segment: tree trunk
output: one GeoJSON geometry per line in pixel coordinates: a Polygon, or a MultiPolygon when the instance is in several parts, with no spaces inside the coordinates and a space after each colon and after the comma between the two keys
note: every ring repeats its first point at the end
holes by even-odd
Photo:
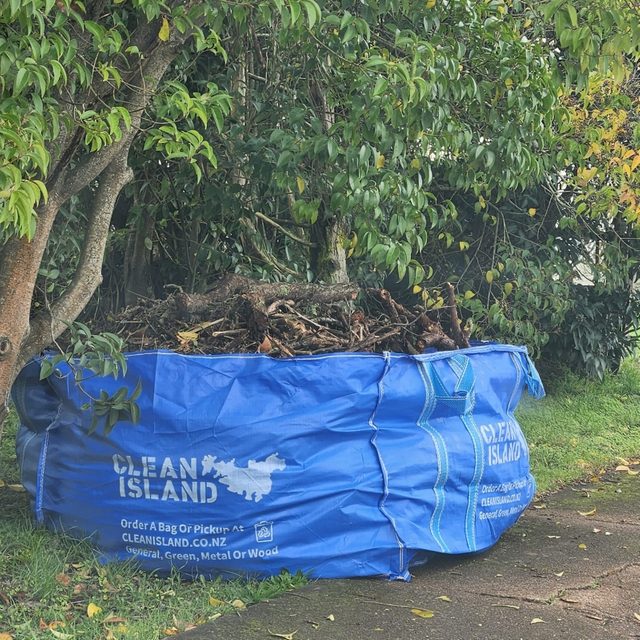
{"type": "Polygon", "coordinates": [[[153,290],[150,271],[151,251],[148,246],[153,239],[156,221],[155,216],[145,212],[141,226],[132,229],[129,237],[125,265],[125,306],[133,306],[137,304],[140,298],[148,298],[153,297],[153,290]]]}
{"type": "Polygon", "coordinates": [[[321,223],[319,221],[312,231],[317,247],[311,254],[312,268],[319,280],[330,283],[340,284],[349,282],[346,260],[346,253],[342,243],[349,230],[349,226],[347,222],[335,216],[321,223]]]}
{"type": "MultiPolygon", "coordinates": [[[[61,202],[54,193],[50,193],[49,201],[40,208],[36,233],[31,243],[25,238],[11,237],[4,246],[0,255],[0,437],[12,385],[20,369],[29,358],[25,358],[25,353],[29,352],[30,330],[29,318],[31,309],[31,303],[39,268],[45,249],[50,230],[61,202]]],[[[39,352],[35,351],[29,357],[39,352]]]]}

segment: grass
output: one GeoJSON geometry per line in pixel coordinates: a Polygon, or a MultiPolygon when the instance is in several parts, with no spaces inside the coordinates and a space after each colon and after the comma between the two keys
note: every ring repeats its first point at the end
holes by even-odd
{"type": "Polygon", "coordinates": [[[31,521],[28,494],[14,490],[20,482],[14,448],[16,425],[13,415],[5,425],[5,431],[0,448],[0,477],[4,483],[0,492],[0,640],[58,639],[117,640],[123,639],[154,640],[186,630],[259,601],[268,599],[308,582],[304,575],[283,573],[263,581],[251,580],[185,581],[176,574],[168,578],[159,578],[139,570],[130,562],[102,565],[95,559],[89,544],[34,527],[31,521]]]}
{"type": "Polygon", "coordinates": [[[582,378],[563,368],[542,374],[548,396],[540,400],[524,397],[515,413],[529,442],[532,474],[536,477],[538,492],[545,493],[564,485],[597,473],[603,468],[620,463],[619,458],[637,457],[640,452],[640,364],[634,358],[623,362],[619,375],[606,375],[602,383],[582,378]]]}
{"type": "MultiPolygon", "coordinates": [[[[96,561],[88,544],[32,527],[28,494],[18,491],[19,480],[14,445],[16,426],[13,416],[5,426],[5,433],[0,446],[0,513],[0,640],[57,639],[119,640],[126,639],[153,640],[185,630],[252,603],[269,598],[306,582],[305,576],[285,574],[260,582],[249,580],[184,581],[177,575],[162,579],[138,570],[132,562],[104,565],[96,561]]],[[[625,361],[619,376],[607,376],[602,384],[587,380],[561,369],[544,376],[548,396],[540,401],[524,397],[516,413],[530,444],[532,469],[542,493],[598,472],[602,468],[617,462],[617,458],[636,457],[640,452],[640,366],[637,361],[625,361]]]]}

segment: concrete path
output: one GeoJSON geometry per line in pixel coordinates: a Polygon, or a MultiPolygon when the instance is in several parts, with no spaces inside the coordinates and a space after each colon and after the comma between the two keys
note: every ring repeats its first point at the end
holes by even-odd
{"type": "Polygon", "coordinates": [[[489,552],[471,556],[441,556],[412,571],[414,578],[408,583],[371,579],[318,581],[268,602],[258,604],[181,635],[180,640],[260,640],[277,637],[294,640],[550,640],[558,637],[570,640],[606,640],[640,638],[640,477],[613,471],[602,475],[599,480],[569,487],[535,503],[489,552]],[[433,612],[432,617],[419,617],[412,609],[433,612]]]}

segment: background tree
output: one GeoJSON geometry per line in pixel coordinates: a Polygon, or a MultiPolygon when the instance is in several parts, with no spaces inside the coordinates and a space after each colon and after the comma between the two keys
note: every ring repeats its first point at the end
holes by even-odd
{"type": "MultiPolygon", "coordinates": [[[[340,8],[325,4],[322,21],[310,32],[272,24],[267,30],[253,12],[222,36],[230,55],[228,63],[205,56],[189,67],[184,82],[191,87],[211,78],[233,96],[234,105],[223,132],[202,131],[218,153],[218,169],[196,185],[191,173],[163,164],[145,152],[131,157],[141,171],[130,222],[135,222],[137,237],[146,237],[146,261],[153,260],[156,282],[142,287],[158,294],[167,280],[184,284],[191,291],[205,291],[224,268],[264,278],[339,281],[347,276],[375,284],[389,271],[412,287],[430,274],[434,288],[455,275],[440,267],[442,251],[465,251],[470,246],[462,231],[460,197],[469,192],[473,201],[493,202],[542,177],[550,170],[557,140],[554,135],[563,116],[553,79],[554,57],[535,37],[531,12],[521,7],[511,15],[500,2],[475,7],[461,3],[403,8],[387,3],[340,8]],[[150,219],[155,230],[153,246],[149,235],[150,219]],[[138,197],[138,186],[150,197],[138,197]]],[[[484,207],[475,212],[470,208],[477,230],[494,223],[484,207]]],[[[486,262],[481,273],[496,266],[486,262]]]]}

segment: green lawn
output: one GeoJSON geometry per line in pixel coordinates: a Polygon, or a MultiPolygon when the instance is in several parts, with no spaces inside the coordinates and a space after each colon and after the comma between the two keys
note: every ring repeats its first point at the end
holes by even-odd
{"type": "Polygon", "coordinates": [[[637,457],[640,453],[640,366],[636,360],[628,360],[623,364],[619,376],[607,375],[602,383],[581,378],[565,370],[555,371],[553,377],[543,376],[548,396],[540,400],[524,396],[516,413],[530,446],[531,468],[537,482],[539,492],[546,492],[598,472],[604,467],[621,463],[619,458],[637,457]]]}

